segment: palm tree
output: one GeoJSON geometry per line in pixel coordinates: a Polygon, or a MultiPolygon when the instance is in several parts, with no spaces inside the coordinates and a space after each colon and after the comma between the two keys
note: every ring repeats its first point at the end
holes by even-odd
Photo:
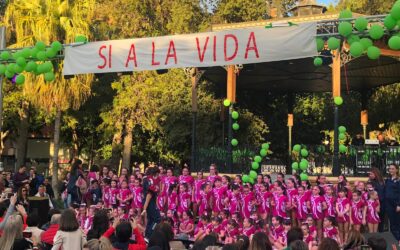
{"type": "MultiPolygon", "coordinates": [[[[92,19],[95,2],[95,0],[12,0],[9,2],[5,13],[4,22],[7,27],[9,42],[13,44],[9,47],[19,48],[25,46],[32,46],[38,41],[42,41],[48,44],[53,41],[61,41],[65,43],[72,43],[78,34],[89,36],[89,24],[92,19]]],[[[63,78],[61,70],[62,68],[62,62],[55,67],[56,80],[47,84],[42,76],[37,77],[32,74],[26,76],[26,80],[23,90],[25,98],[33,105],[46,111],[54,115],[54,152],[49,166],[52,171],[52,186],[58,198],[58,153],[60,145],[60,132],[62,112],[70,108],[77,109],[90,96],[91,92],[92,75],[78,76],[72,79],[67,80],[63,78]]]]}

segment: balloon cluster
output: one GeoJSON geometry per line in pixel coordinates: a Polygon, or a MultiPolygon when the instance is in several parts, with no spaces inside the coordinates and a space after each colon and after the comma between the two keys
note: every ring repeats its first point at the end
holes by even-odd
{"type": "MultiPolygon", "coordinates": [[[[237,111],[233,111],[231,115],[232,117],[235,121],[232,125],[232,129],[236,131],[239,130],[240,127],[237,121],[239,117],[239,113],[237,111]]],[[[230,107],[231,105],[231,103],[229,99],[225,99],[223,103],[225,107],[230,107]]],[[[233,146],[237,146],[238,144],[238,140],[234,138],[231,141],[231,145],[233,146]]]]}
{"type": "MultiPolygon", "coordinates": [[[[325,49],[325,42],[326,42],[329,50],[335,50],[340,48],[342,39],[345,39],[350,46],[349,52],[354,57],[359,57],[366,54],[370,60],[375,60],[380,57],[381,53],[380,49],[373,45],[373,40],[379,40],[384,36],[385,31],[391,35],[388,41],[389,48],[393,50],[400,50],[400,33],[396,33],[394,32],[400,28],[400,0],[397,0],[391,9],[390,14],[385,17],[383,24],[383,26],[379,24],[371,24],[368,29],[368,20],[364,17],[359,17],[353,21],[340,21],[338,28],[339,37],[321,38],[316,38],[317,50],[320,52],[325,49]]],[[[349,10],[343,10],[339,15],[339,19],[349,19],[353,18],[352,12],[349,10]]],[[[318,67],[323,64],[321,56],[314,58],[314,65],[318,67]]]]}
{"type": "Polygon", "coordinates": [[[307,172],[309,165],[309,163],[307,159],[309,155],[309,153],[306,147],[298,144],[297,144],[293,146],[292,153],[294,157],[297,160],[292,163],[292,170],[298,171],[301,170],[300,177],[302,181],[306,181],[308,180],[308,176],[307,172]]]}
{"type": "Polygon", "coordinates": [[[348,149],[346,145],[345,144],[346,138],[347,140],[346,131],[346,127],[344,126],[339,126],[338,130],[339,134],[338,136],[339,142],[339,152],[343,154],[347,153],[348,149]]]}
{"type": "MultiPolygon", "coordinates": [[[[0,54],[0,75],[13,80],[18,85],[24,84],[25,80],[25,73],[31,73],[37,76],[43,75],[46,82],[50,82],[55,80],[54,67],[51,61],[58,58],[57,57],[63,49],[63,45],[58,41],[54,41],[48,47],[43,41],[37,41],[34,47],[11,50],[3,50],[0,54]]],[[[75,42],[85,42],[87,41],[86,37],[80,35],[75,38],[75,42]]]]}
{"type": "Polygon", "coordinates": [[[245,183],[249,183],[254,184],[254,182],[257,177],[257,171],[260,167],[263,157],[266,157],[268,153],[269,147],[270,146],[269,143],[263,143],[260,150],[259,155],[254,156],[253,161],[251,165],[252,171],[251,169],[248,175],[243,175],[242,177],[242,181],[245,183]]]}

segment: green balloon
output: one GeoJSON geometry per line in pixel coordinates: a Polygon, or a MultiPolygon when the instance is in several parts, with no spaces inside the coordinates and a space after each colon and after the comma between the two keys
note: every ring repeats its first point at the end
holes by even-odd
{"type": "Polygon", "coordinates": [[[25,58],[29,58],[31,55],[31,49],[29,48],[24,48],[22,51],[22,56],[25,58]]]}
{"type": "Polygon", "coordinates": [[[46,53],[46,57],[48,58],[52,58],[56,56],[57,52],[57,51],[51,48],[50,48],[48,49],[47,49],[45,53],[46,53]]]}
{"type": "Polygon", "coordinates": [[[12,78],[13,77],[15,73],[8,70],[5,71],[5,76],[8,78],[12,78]]]}
{"type": "Polygon", "coordinates": [[[44,51],[39,51],[36,56],[38,60],[43,61],[45,61],[47,59],[46,54],[44,51]]]}
{"type": "Polygon", "coordinates": [[[299,163],[297,162],[293,162],[292,165],[292,170],[298,170],[299,168],[299,163]]]}
{"type": "Polygon", "coordinates": [[[37,68],[37,72],[40,74],[48,72],[46,70],[46,66],[43,62],[42,64],[38,64],[37,68]]]}
{"type": "Polygon", "coordinates": [[[301,149],[301,156],[306,157],[310,154],[309,153],[307,149],[301,149]]]}
{"type": "Polygon", "coordinates": [[[265,157],[267,154],[267,150],[265,149],[261,149],[260,151],[260,155],[263,157],[265,157]]]}
{"type": "Polygon", "coordinates": [[[231,104],[230,100],[229,99],[225,99],[223,102],[223,104],[225,107],[229,107],[231,104]]]}
{"type": "Polygon", "coordinates": [[[324,45],[325,43],[323,39],[321,38],[316,38],[317,47],[317,51],[322,51],[324,49],[324,45]]]}
{"type": "Polygon", "coordinates": [[[346,134],[344,133],[339,133],[339,137],[338,135],[339,139],[340,140],[345,140],[346,138],[346,134]]]}
{"type": "Polygon", "coordinates": [[[238,144],[238,140],[236,139],[232,139],[231,142],[232,147],[233,146],[237,146],[238,144]]]}
{"type": "Polygon", "coordinates": [[[243,175],[242,177],[242,181],[245,183],[249,182],[249,176],[247,175],[243,175]]]}
{"type": "Polygon", "coordinates": [[[233,111],[232,114],[232,118],[236,120],[237,119],[239,118],[239,113],[237,111],[233,111]]]}
{"type": "Polygon", "coordinates": [[[59,41],[55,41],[51,44],[51,48],[58,52],[62,50],[62,48],[63,48],[61,43],[59,41]]]}
{"type": "Polygon", "coordinates": [[[17,85],[21,85],[24,84],[25,80],[25,76],[21,74],[20,74],[16,77],[15,81],[17,85]]]}
{"type": "Polygon", "coordinates": [[[350,10],[346,9],[342,11],[341,11],[339,15],[339,19],[352,18],[352,12],[350,10]]]}
{"type": "Polygon", "coordinates": [[[384,20],[384,25],[388,30],[392,30],[397,24],[397,20],[392,17],[391,15],[387,15],[384,20]]]}
{"type": "Polygon", "coordinates": [[[345,37],[349,36],[352,32],[352,24],[348,22],[341,22],[338,27],[339,34],[345,37]]]}
{"type": "Polygon", "coordinates": [[[359,42],[360,41],[360,37],[357,35],[351,34],[347,39],[347,40],[350,45],[355,42],[359,42]]]}
{"type": "Polygon", "coordinates": [[[379,58],[381,53],[380,49],[374,46],[370,46],[367,50],[367,54],[369,59],[374,60],[375,60],[379,58]]]}
{"type": "Polygon", "coordinates": [[[34,48],[32,48],[31,51],[31,57],[33,58],[37,58],[37,55],[39,51],[36,47],[34,48]]]}
{"type": "Polygon", "coordinates": [[[364,49],[363,45],[359,42],[353,42],[355,43],[351,44],[350,49],[350,54],[355,57],[357,57],[361,56],[364,50],[364,49]]]}
{"type": "Polygon", "coordinates": [[[347,147],[345,145],[341,144],[340,146],[339,144],[339,152],[342,153],[346,153],[347,151],[347,147]]]}
{"type": "Polygon", "coordinates": [[[262,149],[268,150],[269,148],[269,144],[267,143],[263,143],[262,145],[262,149]]]}
{"type": "Polygon", "coordinates": [[[398,2],[394,4],[390,12],[391,15],[394,19],[399,20],[400,20],[400,2],[399,4],[398,2]]]}
{"type": "Polygon", "coordinates": [[[27,63],[26,62],[25,58],[21,56],[22,57],[18,57],[16,61],[16,64],[22,67],[25,67],[27,63]]]}
{"type": "Polygon", "coordinates": [[[44,68],[44,72],[49,72],[53,70],[53,64],[50,62],[45,62],[44,64],[43,62],[44,68]]]}
{"type": "Polygon", "coordinates": [[[253,169],[257,170],[260,166],[258,162],[252,162],[252,169],[253,169]]]}
{"type": "Polygon", "coordinates": [[[393,50],[400,50],[400,37],[398,36],[393,36],[389,39],[388,43],[389,47],[393,50]]]}
{"type": "Polygon", "coordinates": [[[369,34],[372,39],[377,40],[381,38],[384,34],[384,30],[383,30],[382,26],[378,25],[379,24],[375,24],[371,26],[369,30],[369,34]]]}
{"type": "Polygon", "coordinates": [[[37,64],[33,61],[29,61],[26,66],[25,69],[27,72],[32,72],[36,70],[37,66],[37,64]]]}
{"type": "Polygon", "coordinates": [[[7,51],[3,51],[2,53],[1,51],[0,58],[3,60],[9,60],[11,58],[11,54],[7,51]]]}
{"type": "Polygon", "coordinates": [[[24,71],[24,67],[22,67],[16,64],[14,67],[15,74],[16,73],[22,73],[24,71]]]}
{"type": "Polygon", "coordinates": [[[87,38],[85,36],[81,35],[77,35],[75,38],[75,42],[78,43],[82,42],[85,43],[87,42],[87,38]]]}
{"type": "Polygon", "coordinates": [[[4,64],[0,64],[0,74],[3,75],[5,74],[7,68],[4,64]]]}
{"type": "Polygon", "coordinates": [[[301,145],[297,144],[293,146],[293,151],[298,152],[300,152],[301,148],[301,145]]]}
{"type": "Polygon", "coordinates": [[[308,175],[305,173],[301,173],[300,176],[301,181],[308,181],[308,175]]]}
{"type": "Polygon", "coordinates": [[[22,52],[23,51],[16,51],[16,52],[12,54],[13,59],[17,60],[19,57],[23,57],[22,52]]]}
{"type": "Polygon", "coordinates": [[[15,64],[13,63],[11,63],[7,65],[7,71],[10,72],[15,73],[15,64]]]}
{"type": "Polygon", "coordinates": [[[300,169],[304,171],[307,170],[309,162],[308,164],[308,161],[305,159],[301,159],[299,166],[300,166],[300,169]]]}
{"type": "Polygon", "coordinates": [[[44,77],[45,81],[50,82],[50,81],[54,81],[55,79],[55,74],[52,72],[49,72],[45,73],[44,77]]]}
{"type": "Polygon", "coordinates": [[[321,66],[323,63],[323,62],[322,58],[318,57],[317,56],[314,60],[314,65],[317,67],[321,66]]]}
{"type": "Polygon", "coordinates": [[[262,157],[260,156],[255,156],[254,159],[255,162],[260,163],[262,161],[262,157]]]}
{"type": "Polygon", "coordinates": [[[254,184],[254,179],[250,177],[249,178],[248,184],[249,183],[254,184]]]}
{"type": "Polygon", "coordinates": [[[253,170],[252,169],[249,173],[249,177],[253,179],[257,178],[257,172],[253,170]]]}
{"type": "Polygon", "coordinates": [[[340,44],[340,40],[334,37],[330,37],[328,40],[328,48],[331,50],[335,50],[339,48],[340,44]]]}
{"type": "Polygon", "coordinates": [[[374,44],[373,43],[371,39],[367,38],[362,38],[361,40],[360,38],[360,42],[363,46],[365,51],[366,50],[371,46],[374,44]]]}
{"type": "Polygon", "coordinates": [[[367,28],[368,24],[368,20],[367,19],[363,17],[360,17],[355,20],[355,27],[358,31],[362,32],[363,31],[367,28]]]}
{"type": "Polygon", "coordinates": [[[40,51],[44,51],[46,47],[46,44],[44,42],[40,41],[39,41],[35,44],[35,48],[36,48],[40,51]]]}
{"type": "Polygon", "coordinates": [[[334,96],[334,101],[335,105],[339,106],[343,104],[343,98],[340,96],[336,96],[335,98],[334,96]]]}
{"type": "Polygon", "coordinates": [[[233,130],[237,131],[237,129],[238,131],[240,127],[238,123],[233,123],[232,126],[233,130]]]}
{"type": "Polygon", "coordinates": [[[339,126],[338,130],[340,134],[341,133],[345,133],[346,131],[346,127],[344,126],[339,126]]]}

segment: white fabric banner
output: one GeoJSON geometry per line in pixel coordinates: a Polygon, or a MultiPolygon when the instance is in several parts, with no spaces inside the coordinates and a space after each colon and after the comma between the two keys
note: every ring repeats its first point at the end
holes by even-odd
{"type": "Polygon", "coordinates": [[[316,40],[316,23],[306,23],[289,27],[259,28],[250,28],[181,35],[133,39],[93,42],[83,45],[72,47],[67,47],[65,51],[64,68],[63,75],[69,75],[96,73],[121,72],[193,67],[206,67],[267,62],[312,57],[317,55],[316,40]]]}

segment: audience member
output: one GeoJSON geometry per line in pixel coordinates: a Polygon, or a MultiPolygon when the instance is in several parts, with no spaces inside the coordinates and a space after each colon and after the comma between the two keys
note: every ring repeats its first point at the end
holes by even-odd
{"type": "Polygon", "coordinates": [[[371,250],[385,250],[387,249],[387,245],[386,241],[383,237],[377,236],[371,236],[368,240],[368,244],[371,248],[371,250]]]}
{"type": "Polygon", "coordinates": [[[258,232],[254,234],[251,240],[250,246],[249,250],[272,250],[272,246],[267,235],[263,232],[258,232]]]}
{"type": "Polygon", "coordinates": [[[38,242],[40,241],[40,237],[41,235],[44,231],[43,230],[38,228],[39,224],[39,217],[37,213],[30,213],[27,218],[26,222],[27,226],[24,231],[24,232],[28,232],[32,233],[32,237],[34,237],[35,241],[38,242]]]}
{"type": "Polygon", "coordinates": [[[54,214],[51,218],[49,227],[48,227],[46,231],[44,231],[41,235],[41,242],[49,245],[53,245],[54,243],[53,241],[59,229],[59,225],[61,216],[61,214],[54,214]]]}
{"type": "Polygon", "coordinates": [[[323,238],[321,242],[318,246],[318,250],[340,250],[340,249],[339,245],[337,241],[331,238],[323,238]]]}

